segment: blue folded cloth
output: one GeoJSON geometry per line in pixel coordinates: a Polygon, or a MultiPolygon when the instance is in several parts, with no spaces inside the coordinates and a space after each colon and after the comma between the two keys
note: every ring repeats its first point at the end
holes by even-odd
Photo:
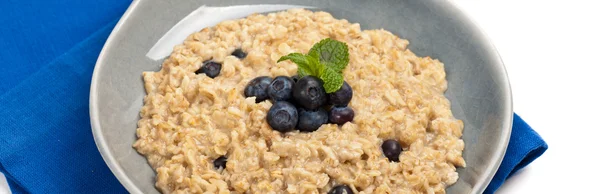
{"type": "Polygon", "coordinates": [[[484,192],[484,194],[492,194],[512,175],[532,162],[544,153],[548,148],[548,146],[538,133],[533,130],[521,117],[514,113],[512,131],[509,144],[502,162],[498,170],[490,183],[484,192]]]}
{"type": "MultiPolygon", "coordinates": [[[[102,159],[95,145],[90,127],[88,109],[89,86],[96,59],[106,39],[120,16],[129,4],[131,0],[75,1],[62,0],[54,1],[10,1],[0,1],[0,12],[7,15],[0,18],[4,28],[0,28],[0,56],[1,60],[0,73],[0,171],[6,175],[13,193],[127,193],[108,168],[102,159]]],[[[522,168],[541,155],[548,147],[539,135],[528,126],[519,116],[515,115],[512,134],[506,155],[496,175],[484,193],[493,193],[508,178],[516,171],[522,168]]]]}

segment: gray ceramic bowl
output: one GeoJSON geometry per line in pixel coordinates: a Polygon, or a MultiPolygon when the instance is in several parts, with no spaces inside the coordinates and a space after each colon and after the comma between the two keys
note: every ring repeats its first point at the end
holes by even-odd
{"type": "Polygon", "coordinates": [[[97,61],[92,81],[90,99],[90,115],[95,141],[104,159],[114,174],[131,193],[159,193],[154,186],[155,174],[144,157],[139,154],[131,147],[135,139],[136,123],[139,118],[138,112],[143,104],[144,91],[141,76],[142,71],[159,71],[161,61],[151,60],[145,56],[151,47],[173,26],[191,12],[202,5],[219,6],[262,4],[296,4],[313,6],[331,13],[336,17],[359,23],[363,29],[383,28],[410,41],[409,48],[420,56],[431,56],[440,60],[445,64],[449,86],[446,95],[452,103],[452,110],[455,116],[465,122],[464,139],[466,146],[464,154],[468,167],[458,169],[460,177],[457,183],[446,190],[451,194],[482,193],[496,171],[504,155],[510,134],[512,121],[512,102],[509,82],[501,60],[495,49],[480,30],[462,13],[448,2],[439,0],[409,0],[405,1],[389,0],[368,1],[354,0],[332,0],[328,1],[312,0],[302,1],[290,0],[135,0],[113,31],[97,61]]]}

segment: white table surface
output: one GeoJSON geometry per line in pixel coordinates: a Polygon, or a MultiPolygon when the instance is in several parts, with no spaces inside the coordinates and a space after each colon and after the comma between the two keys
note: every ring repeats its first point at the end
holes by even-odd
{"type": "MultiPolygon", "coordinates": [[[[455,0],[454,2],[477,22],[494,43],[503,59],[510,78],[514,101],[514,110],[534,128],[549,143],[549,149],[543,156],[515,175],[498,190],[497,194],[562,193],[588,193],[596,186],[600,169],[597,164],[598,146],[600,135],[600,99],[600,12],[600,1],[589,0],[559,1],[523,0],[478,0],[455,0]]],[[[0,173],[0,194],[8,194],[9,190],[3,176],[0,173]]]]}

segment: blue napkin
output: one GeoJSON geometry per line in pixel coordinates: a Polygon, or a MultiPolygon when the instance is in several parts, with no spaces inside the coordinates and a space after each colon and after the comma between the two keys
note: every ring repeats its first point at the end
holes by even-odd
{"type": "MultiPolygon", "coordinates": [[[[104,43],[118,19],[131,1],[128,0],[80,1],[36,1],[0,1],[0,13],[9,15],[0,18],[0,23],[9,28],[0,28],[0,78],[0,171],[4,173],[8,180],[13,193],[127,193],[110,171],[102,159],[95,145],[90,127],[88,109],[89,86],[94,65],[104,43]]],[[[539,135],[528,126],[519,116],[515,115],[511,140],[505,157],[496,175],[484,193],[493,193],[508,178],[516,171],[522,168],[541,155],[548,147],[539,135]]]]}
{"type": "Polygon", "coordinates": [[[490,183],[484,192],[484,194],[492,194],[509,178],[516,172],[532,162],[540,156],[548,149],[548,145],[546,143],[521,117],[514,113],[512,131],[509,144],[502,162],[498,170],[490,183]]]}

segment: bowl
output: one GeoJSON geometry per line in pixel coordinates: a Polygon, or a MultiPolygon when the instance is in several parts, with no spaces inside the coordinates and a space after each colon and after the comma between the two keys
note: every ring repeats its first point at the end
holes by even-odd
{"type": "Polygon", "coordinates": [[[332,0],[328,1],[308,0],[302,2],[290,0],[135,0],[131,5],[112,32],[99,57],[93,75],[90,96],[90,117],[95,141],[102,156],[114,174],[130,193],[159,193],[155,186],[155,173],[142,155],[138,154],[132,145],[136,139],[137,123],[145,94],[141,75],[143,71],[158,71],[163,60],[153,60],[145,55],[171,28],[193,11],[202,6],[221,6],[267,4],[290,4],[310,6],[332,13],[334,17],[360,23],[362,29],[374,29],[383,28],[410,42],[409,48],[419,56],[428,56],[439,59],[444,63],[448,81],[448,89],[445,95],[451,102],[451,108],[456,118],[463,120],[465,126],[463,138],[466,146],[463,153],[468,167],[457,169],[460,179],[446,190],[450,194],[482,193],[500,165],[508,143],[512,122],[512,99],[508,78],[500,57],[493,46],[479,29],[459,10],[449,2],[436,0],[405,1],[387,0],[372,1],[360,0],[332,0]]]}

